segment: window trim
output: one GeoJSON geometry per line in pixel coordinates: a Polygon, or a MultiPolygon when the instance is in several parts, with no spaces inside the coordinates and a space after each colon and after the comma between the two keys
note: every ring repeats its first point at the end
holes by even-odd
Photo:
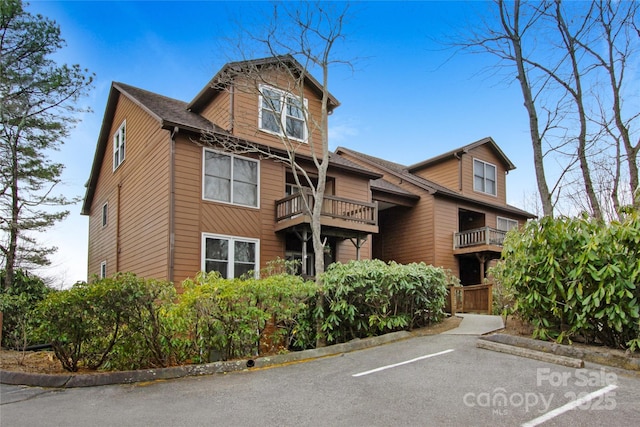
{"type": "Polygon", "coordinates": [[[100,274],[100,279],[105,279],[107,276],[107,261],[105,260],[106,261],[102,261],[100,265],[100,271],[99,276],[100,274]]]}
{"type": "Polygon", "coordinates": [[[501,231],[509,231],[513,228],[518,228],[519,226],[519,221],[512,219],[512,218],[497,216],[496,219],[496,228],[501,231]],[[510,230],[503,230],[499,228],[499,224],[500,220],[503,220],[509,223],[515,223],[515,226],[511,228],[508,229],[510,230]]]}
{"type": "Polygon", "coordinates": [[[497,197],[498,191],[498,169],[496,165],[486,161],[477,158],[473,158],[472,170],[473,184],[473,190],[476,192],[492,196],[497,197]],[[486,189],[486,183],[487,179],[486,175],[486,166],[488,165],[494,167],[495,173],[494,178],[493,182],[494,182],[495,193],[487,192],[486,189]],[[484,184],[484,190],[476,188],[476,184],[475,163],[477,162],[482,163],[483,167],[484,177],[483,176],[484,184]]]}
{"type": "Polygon", "coordinates": [[[201,193],[202,200],[230,205],[250,208],[255,209],[260,209],[260,203],[261,163],[259,160],[244,156],[241,156],[221,151],[203,147],[202,160],[202,195],[201,193]],[[230,201],[219,200],[207,198],[205,194],[206,176],[206,151],[229,157],[231,160],[230,201]],[[245,204],[234,202],[233,191],[233,158],[238,158],[244,160],[254,162],[257,166],[256,199],[256,206],[245,204]]]}
{"type": "Polygon", "coordinates": [[[115,172],[125,160],[126,156],[126,118],[117,129],[113,136],[112,140],[113,146],[112,156],[113,164],[113,171],[115,172]],[[118,155],[118,162],[116,162],[116,152],[118,155]]]}
{"type": "Polygon", "coordinates": [[[309,135],[308,123],[306,111],[308,111],[308,102],[307,98],[302,98],[303,104],[302,108],[303,112],[303,117],[301,121],[303,122],[303,138],[299,138],[286,134],[286,121],[289,116],[286,112],[287,102],[288,97],[299,101],[299,97],[289,92],[267,85],[259,85],[258,114],[258,128],[260,131],[274,135],[288,138],[292,140],[308,143],[309,135]],[[279,94],[281,109],[279,112],[274,112],[277,118],[280,117],[280,126],[281,132],[275,132],[262,126],[263,106],[263,89],[265,89],[279,94]]]}
{"type": "Polygon", "coordinates": [[[107,226],[108,224],[108,202],[105,202],[102,207],[102,226],[103,228],[107,226]]]}
{"type": "Polygon", "coordinates": [[[255,278],[258,278],[259,274],[260,260],[260,239],[238,236],[234,236],[203,232],[201,240],[201,270],[206,273],[206,242],[209,238],[213,239],[226,240],[229,242],[229,256],[233,255],[233,259],[228,259],[227,274],[227,278],[234,278],[235,257],[235,253],[234,251],[236,242],[246,242],[255,244],[255,262],[254,266],[255,278]]]}

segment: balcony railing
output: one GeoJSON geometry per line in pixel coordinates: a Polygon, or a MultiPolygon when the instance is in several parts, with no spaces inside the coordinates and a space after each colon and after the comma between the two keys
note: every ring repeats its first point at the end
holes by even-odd
{"type": "Polygon", "coordinates": [[[454,249],[458,249],[463,248],[482,245],[487,245],[502,246],[507,232],[489,227],[480,228],[454,233],[454,249]]]}
{"type": "MultiPolygon", "coordinates": [[[[338,197],[325,195],[323,200],[322,213],[323,216],[370,225],[377,225],[377,203],[362,202],[338,197]]],[[[276,201],[276,221],[282,221],[294,218],[305,213],[305,197],[310,208],[313,209],[314,203],[314,199],[311,191],[306,191],[302,193],[297,193],[276,201]]]]}

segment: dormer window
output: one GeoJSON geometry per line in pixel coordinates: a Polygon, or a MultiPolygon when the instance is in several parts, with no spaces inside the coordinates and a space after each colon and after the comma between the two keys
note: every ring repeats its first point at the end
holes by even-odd
{"type": "Polygon", "coordinates": [[[474,173],[474,191],[481,192],[495,196],[497,195],[497,170],[495,165],[476,159],[474,159],[473,167],[474,173]]]}
{"type": "Polygon", "coordinates": [[[260,93],[259,128],[264,131],[302,141],[306,141],[307,137],[307,129],[304,111],[307,105],[307,99],[301,99],[289,93],[267,86],[260,86],[260,93]]]}

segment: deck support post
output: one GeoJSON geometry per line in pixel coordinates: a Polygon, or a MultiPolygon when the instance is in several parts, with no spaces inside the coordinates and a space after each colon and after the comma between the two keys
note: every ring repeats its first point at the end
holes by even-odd
{"type": "Polygon", "coordinates": [[[361,247],[365,244],[367,240],[367,236],[363,237],[363,238],[359,235],[354,238],[349,238],[349,239],[356,248],[356,259],[360,261],[360,251],[361,247]]]}
{"type": "Polygon", "coordinates": [[[476,256],[479,262],[480,268],[480,277],[481,281],[480,284],[482,284],[485,278],[485,272],[486,268],[487,256],[483,253],[476,253],[476,256]]]}
{"type": "Polygon", "coordinates": [[[294,231],[297,237],[301,240],[302,246],[302,258],[301,273],[304,277],[308,275],[307,263],[308,253],[307,243],[310,238],[308,230],[304,227],[301,234],[296,228],[294,231]]]}

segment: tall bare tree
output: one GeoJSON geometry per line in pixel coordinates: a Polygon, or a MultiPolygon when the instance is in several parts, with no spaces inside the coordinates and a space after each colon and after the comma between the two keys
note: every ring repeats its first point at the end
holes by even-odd
{"type": "Polygon", "coordinates": [[[523,1],[493,0],[497,17],[464,38],[458,45],[473,52],[488,53],[498,57],[501,65],[505,65],[518,80],[529,119],[529,127],[539,194],[545,215],[553,215],[559,198],[565,206],[572,201],[581,201],[570,206],[570,210],[585,210],[595,217],[603,218],[602,203],[616,205],[617,201],[602,200],[599,188],[609,188],[617,200],[626,197],[618,192],[630,190],[637,197],[632,200],[638,206],[638,144],[631,135],[637,135],[637,103],[623,103],[624,97],[634,97],[633,89],[623,83],[627,67],[632,66],[640,39],[637,32],[638,4],[634,2],[610,2],[603,0],[576,3],[557,0],[523,1]],[[620,166],[617,140],[623,145],[629,177],[629,185],[620,186],[622,173],[599,174],[595,183],[591,163],[608,158],[611,164],[620,166]],[[551,185],[547,180],[549,164],[556,170],[557,180],[551,185]],[[605,176],[616,180],[615,185],[604,185],[605,176]],[[626,114],[621,113],[623,104],[627,109],[626,114]]]}
{"type": "MultiPolygon", "coordinates": [[[[274,150],[262,145],[226,137],[215,132],[207,132],[202,136],[206,142],[220,145],[231,151],[246,153],[257,153],[262,157],[285,163],[291,171],[299,192],[310,191],[312,198],[301,197],[304,211],[310,216],[311,237],[313,245],[316,283],[321,284],[321,276],[325,268],[323,255],[325,244],[321,235],[321,217],[330,157],[328,131],[328,119],[331,112],[338,104],[329,91],[331,70],[337,65],[351,66],[350,62],[336,57],[337,45],[345,39],[344,26],[349,13],[349,5],[329,2],[305,2],[287,3],[275,3],[265,28],[245,30],[238,51],[246,60],[234,63],[216,84],[227,90],[252,92],[261,99],[263,111],[274,116],[273,124],[283,150],[274,150]],[[320,115],[313,114],[305,100],[304,91],[306,83],[311,80],[319,90],[321,101],[320,115]],[[299,116],[306,129],[304,143],[296,134],[297,130],[289,127],[289,122],[281,117],[286,114],[299,116]],[[265,91],[264,85],[278,83],[278,89],[285,91],[284,102],[265,91]],[[253,60],[246,58],[248,45],[268,56],[264,60],[253,60]],[[318,81],[313,77],[314,73],[321,75],[318,81]]],[[[319,329],[317,346],[323,343],[319,329]]],[[[320,294],[319,303],[324,299],[320,294]]]]}
{"type": "Polygon", "coordinates": [[[528,54],[525,49],[525,41],[529,34],[536,31],[536,25],[543,16],[548,5],[544,5],[540,8],[527,9],[529,13],[525,13],[519,0],[512,4],[501,0],[496,0],[495,4],[498,12],[496,21],[486,21],[483,27],[473,30],[457,45],[476,53],[488,53],[495,56],[509,67],[515,67],[515,76],[519,83],[524,103],[528,116],[529,130],[536,176],[536,181],[542,207],[542,211],[545,216],[552,216],[554,208],[552,197],[552,191],[549,187],[546,175],[544,160],[545,154],[544,143],[547,133],[553,130],[558,118],[555,110],[544,110],[538,106],[538,97],[547,84],[547,80],[532,77],[526,61],[528,54]],[[537,80],[532,82],[532,78],[537,80]]]}
{"type": "Polygon", "coordinates": [[[4,262],[5,275],[4,285],[7,289],[13,285],[15,267],[29,267],[49,264],[47,256],[55,251],[55,247],[44,247],[38,244],[33,233],[44,231],[68,215],[68,211],[55,209],[74,202],[61,195],[55,196],[52,191],[59,182],[64,165],[47,160],[47,151],[59,149],[70,128],[76,121],[76,113],[82,111],[74,103],[89,90],[93,77],[78,66],[57,65],[50,57],[64,45],[59,26],[40,15],[34,16],[25,11],[20,0],[0,0],[0,213],[0,229],[2,240],[0,244],[0,254],[4,262]]]}
{"type": "MultiPolygon", "coordinates": [[[[593,21],[596,27],[595,36],[591,40],[585,41],[579,39],[575,41],[594,59],[596,65],[604,74],[604,85],[610,96],[600,98],[600,119],[597,123],[616,143],[617,159],[621,157],[619,145],[624,149],[628,171],[628,182],[632,203],[636,208],[640,208],[640,187],[638,158],[640,150],[640,137],[639,132],[640,112],[637,104],[624,102],[627,85],[636,83],[636,93],[631,96],[638,96],[638,82],[627,83],[628,67],[633,65],[640,48],[640,3],[625,1],[614,2],[606,0],[596,0],[594,4],[593,21]],[[605,108],[605,99],[610,100],[605,108]]],[[[613,188],[617,192],[611,196],[617,198],[618,181],[613,188]]],[[[620,179],[619,171],[615,179],[620,179]]]]}
{"type": "MultiPolygon", "coordinates": [[[[283,152],[269,149],[263,146],[222,137],[218,134],[210,132],[203,137],[208,141],[221,144],[231,151],[253,152],[265,157],[286,163],[292,171],[298,189],[308,188],[313,198],[303,197],[304,209],[310,214],[312,241],[315,258],[316,281],[324,271],[324,242],[321,236],[321,217],[330,157],[328,133],[328,120],[331,109],[337,105],[329,91],[330,73],[334,65],[350,63],[335,57],[336,45],[344,39],[344,26],[349,10],[349,5],[322,2],[276,3],[265,28],[259,33],[252,29],[244,32],[251,46],[257,47],[268,55],[268,61],[256,61],[246,60],[238,63],[239,69],[231,68],[227,79],[223,79],[222,86],[236,90],[247,90],[260,95],[264,106],[277,118],[273,122],[281,128],[276,133],[282,144],[283,152]],[[312,79],[315,71],[321,76],[317,83],[321,93],[321,110],[319,116],[312,114],[305,102],[304,89],[306,80],[312,79]],[[287,114],[287,107],[303,118],[307,140],[303,143],[292,135],[281,115],[287,114]],[[278,88],[285,90],[287,98],[291,104],[286,106],[279,105],[280,101],[271,97],[261,89],[263,83],[272,84],[279,74],[284,74],[287,78],[279,80],[286,86],[278,88]],[[300,152],[303,145],[309,149],[313,173],[312,175],[300,152]],[[244,86],[237,85],[241,74],[244,86]]],[[[246,40],[241,45],[240,53],[246,56],[246,40]]]]}

